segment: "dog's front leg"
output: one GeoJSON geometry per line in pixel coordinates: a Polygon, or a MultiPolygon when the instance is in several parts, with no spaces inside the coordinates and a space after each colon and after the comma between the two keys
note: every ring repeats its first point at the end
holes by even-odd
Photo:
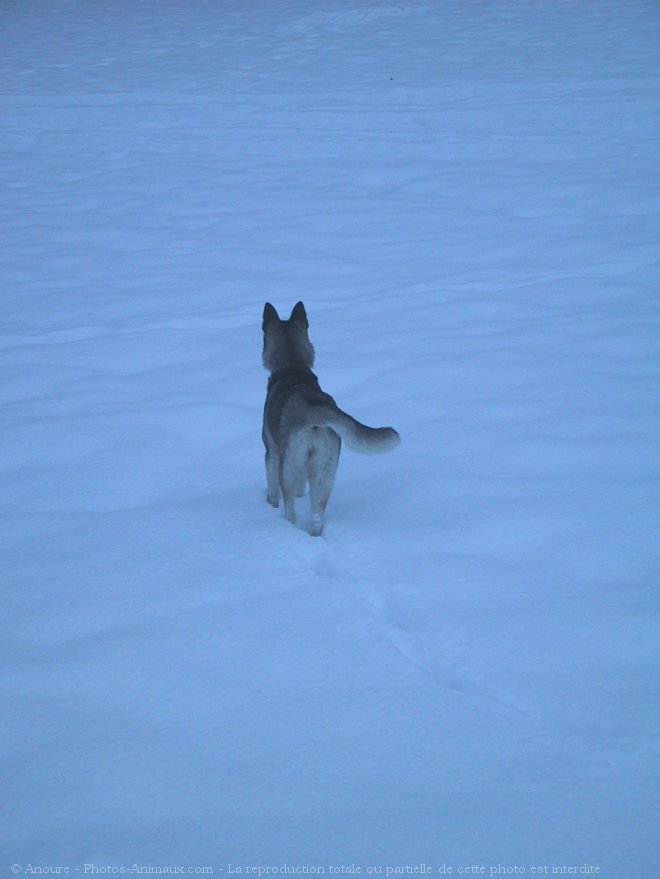
{"type": "Polygon", "coordinates": [[[295,450],[288,444],[281,457],[279,471],[279,483],[284,505],[284,512],[288,521],[292,523],[296,523],[295,500],[297,489],[300,484],[300,474],[296,459],[295,450]]]}

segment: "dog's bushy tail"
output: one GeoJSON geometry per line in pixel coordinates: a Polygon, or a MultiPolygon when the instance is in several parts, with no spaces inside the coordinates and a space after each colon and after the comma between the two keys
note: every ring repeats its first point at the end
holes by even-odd
{"type": "Polygon", "coordinates": [[[321,427],[330,427],[337,433],[350,449],[363,454],[380,454],[393,449],[400,443],[400,437],[397,431],[390,427],[372,428],[361,423],[337,407],[319,406],[313,411],[313,425],[321,427]]]}

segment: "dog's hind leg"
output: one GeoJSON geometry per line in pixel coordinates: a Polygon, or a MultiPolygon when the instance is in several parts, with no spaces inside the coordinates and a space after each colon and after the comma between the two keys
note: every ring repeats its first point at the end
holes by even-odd
{"type": "Polygon", "coordinates": [[[308,461],[308,473],[310,489],[310,505],[311,511],[310,534],[314,536],[320,536],[323,530],[325,510],[333,487],[336,474],[341,446],[341,440],[335,432],[327,428],[315,428],[318,434],[308,461]]]}
{"type": "Polygon", "coordinates": [[[278,472],[279,466],[276,455],[267,448],[265,455],[265,459],[267,486],[267,502],[274,507],[279,507],[280,492],[278,472]]]}

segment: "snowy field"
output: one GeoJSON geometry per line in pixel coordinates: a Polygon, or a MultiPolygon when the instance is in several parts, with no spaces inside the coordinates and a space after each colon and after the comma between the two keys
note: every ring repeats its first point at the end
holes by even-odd
{"type": "Polygon", "coordinates": [[[212,867],[216,876],[236,874],[237,865],[332,875],[329,868],[422,875],[597,875],[602,879],[658,878],[657,601],[659,540],[660,8],[644,0],[431,0],[243,0],[5,0],[0,11],[2,293],[1,328],[2,778],[1,877],[68,868],[71,876],[212,867]],[[292,526],[266,504],[260,419],[267,376],[261,365],[261,311],[267,298],[284,312],[305,300],[321,383],[343,408],[370,425],[395,425],[403,444],[385,457],[367,458],[344,451],[322,539],[292,526]]]}

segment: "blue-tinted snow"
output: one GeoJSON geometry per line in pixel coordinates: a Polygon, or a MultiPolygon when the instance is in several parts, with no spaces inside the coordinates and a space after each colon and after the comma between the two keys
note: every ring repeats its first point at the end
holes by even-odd
{"type": "Polygon", "coordinates": [[[453,866],[514,868],[597,865],[602,879],[652,879],[656,876],[657,746],[658,419],[659,9],[646,2],[262,2],[25,0],[2,10],[2,382],[3,786],[2,876],[15,864],[118,869],[133,865],[265,865],[453,866]],[[266,298],[285,310],[301,297],[307,305],[321,382],[342,406],[368,424],[395,424],[404,440],[394,454],[373,460],[344,453],[322,540],[293,528],[264,502],[260,416],[266,377],[260,363],[260,316],[266,298]]]}

